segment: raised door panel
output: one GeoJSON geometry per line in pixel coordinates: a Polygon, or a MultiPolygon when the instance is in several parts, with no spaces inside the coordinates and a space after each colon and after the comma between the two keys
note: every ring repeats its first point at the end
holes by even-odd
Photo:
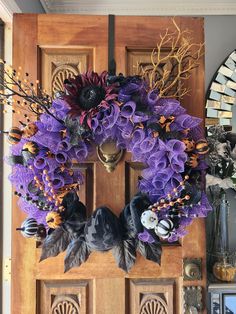
{"type": "Polygon", "coordinates": [[[76,47],[72,46],[73,47],[56,47],[52,48],[44,47],[40,47],[41,59],[41,80],[43,88],[45,88],[48,93],[54,97],[58,92],[63,90],[63,84],[64,80],[70,77],[73,77],[88,70],[93,68],[94,49],[90,48],[90,49],[76,47]]]}
{"type": "Polygon", "coordinates": [[[174,304],[175,296],[176,291],[174,290],[176,285],[175,280],[167,279],[169,280],[152,280],[154,279],[146,280],[142,280],[130,280],[129,285],[130,297],[131,301],[130,306],[130,314],[171,314],[175,313],[176,308],[176,304],[174,304]]]}
{"type": "Polygon", "coordinates": [[[93,285],[92,281],[52,281],[42,280],[37,283],[37,287],[39,299],[40,300],[37,306],[38,308],[38,313],[43,314],[87,314],[92,312],[93,300],[93,285]]]}

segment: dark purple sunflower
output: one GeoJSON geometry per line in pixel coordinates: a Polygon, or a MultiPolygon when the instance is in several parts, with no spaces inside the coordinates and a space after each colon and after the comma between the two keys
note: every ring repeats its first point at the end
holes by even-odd
{"type": "Polygon", "coordinates": [[[66,94],[64,98],[68,103],[70,107],[69,115],[73,117],[79,117],[81,125],[85,120],[90,128],[91,126],[91,119],[95,116],[97,112],[103,108],[108,108],[109,104],[112,100],[117,99],[116,86],[117,85],[113,84],[108,86],[107,83],[108,72],[104,71],[100,75],[92,71],[89,71],[85,73],[69,79],[65,80],[64,85],[66,90],[66,94]]]}

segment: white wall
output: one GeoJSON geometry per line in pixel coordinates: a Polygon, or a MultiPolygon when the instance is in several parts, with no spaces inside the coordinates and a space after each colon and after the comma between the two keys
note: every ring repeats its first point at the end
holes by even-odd
{"type": "Polygon", "coordinates": [[[205,67],[206,89],[210,82],[212,77],[217,69],[223,61],[232,51],[236,49],[236,16],[206,16],[205,19],[205,67]]]}
{"type": "MultiPolygon", "coordinates": [[[[22,12],[27,13],[45,13],[45,12],[41,4],[40,0],[15,0],[16,4],[18,5],[22,12]]],[[[10,1],[12,0],[7,0],[10,1]]]]}

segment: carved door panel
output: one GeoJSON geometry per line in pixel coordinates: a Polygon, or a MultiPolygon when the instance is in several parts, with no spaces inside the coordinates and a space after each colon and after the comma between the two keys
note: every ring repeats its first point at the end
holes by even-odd
{"type": "MultiPolygon", "coordinates": [[[[128,275],[117,267],[111,253],[92,253],[86,263],[63,274],[63,255],[38,263],[40,252],[33,240],[22,239],[15,231],[15,227],[20,225],[25,216],[14,205],[13,212],[12,313],[36,314],[75,314],[80,313],[95,314],[120,314],[183,313],[182,291],[183,285],[196,285],[205,286],[205,267],[203,266],[202,278],[197,281],[183,282],[183,258],[201,257],[204,266],[205,258],[204,222],[199,219],[189,228],[190,232],[182,242],[174,245],[164,245],[161,267],[138,256],[136,264],[128,275]]],[[[99,72],[107,69],[108,17],[104,16],[42,15],[16,15],[14,19],[14,51],[13,58],[15,67],[21,66],[24,71],[30,72],[33,80],[40,78],[44,88],[55,95],[62,85],[63,80],[67,77],[84,71],[89,68],[99,72]]],[[[105,205],[112,209],[117,215],[135,193],[138,178],[143,165],[131,162],[130,154],[126,153],[113,172],[109,174],[95,155],[87,162],[79,166],[84,170],[85,182],[79,194],[90,214],[97,206],[105,205]]],[[[115,57],[117,64],[117,73],[121,72],[127,75],[138,73],[137,63],[148,66],[150,53],[156,45],[160,33],[173,28],[173,24],[170,18],[148,17],[116,17],[115,26],[115,57]]],[[[203,117],[204,107],[204,75],[203,58],[188,83],[193,95],[185,97],[184,104],[191,114],[203,117]]],[[[195,42],[203,42],[203,19],[185,18],[175,18],[181,29],[190,28],[195,42]]],[[[163,52],[169,51],[168,45],[163,52]]]]}

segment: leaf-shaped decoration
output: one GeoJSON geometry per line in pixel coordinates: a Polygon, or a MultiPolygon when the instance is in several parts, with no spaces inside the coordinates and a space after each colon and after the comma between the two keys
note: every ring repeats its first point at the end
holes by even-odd
{"type": "Polygon", "coordinates": [[[136,258],[136,252],[135,243],[135,239],[126,239],[128,240],[121,241],[120,244],[115,246],[112,250],[113,255],[119,268],[120,268],[127,272],[131,269],[135,262],[136,258]]]}
{"type": "Polygon", "coordinates": [[[139,240],[138,243],[137,248],[138,250],[141,254],[143,256],[147,259],[159,264],[160,266],[161,262],[161,257],[162,251],[161,244],[159,243],[151,243],[143,242],[139,240]]]}
{"type": "Polygon", "coordinates": [[[68,247],[64,262],[64,272],[66,272],[72,268],[74,267],[78,267],[87,260],[90,254],[90,250],[89,250],[85,241],[84,238],[80,237],[81,238],[74,239],[70,244],[68,247]]]}
{"type": "Polygon", "coordinates": [[[67,116],[64,123],[67,128],[67,129],[70,134],[70,142],[72,145],[76,145],[81,138],[82,140],[82,135],[86,133],[86,129],[81,125],[80,124],[78,119],[72,119],[68,116],[67,116]]]}
{"type": "Polygon", "coordinates": [[[150,202],[146,195],[139,194],[135,196],[134,196],[130,203],[124,208],[119,217],[120,223],[123,229],[123,236],[129,238],[136,238],[138,233],[143,231],[143,227],[140,218],[143,211],[146,208],[150,205],[150,202]]]}
{"type": "Polygon", "coordinates": [[[60,227],[56,229],[51,233],[51,234],[47,236],[43,243],[42,247],[42,251],[40,259],[41,262],[49,257],[52,257],[56,256],[61,252],[65,251],[69,244],[71,240],[71,235],[65,230],[61,227],[60,227]]]}

